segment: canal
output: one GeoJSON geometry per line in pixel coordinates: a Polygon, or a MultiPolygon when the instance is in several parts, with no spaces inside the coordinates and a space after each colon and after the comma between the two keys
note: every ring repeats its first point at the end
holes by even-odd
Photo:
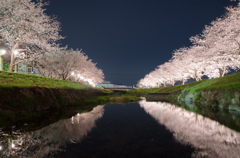
{"type": "Polygon", "coordinates": [[[39,158],[43,157],[62,158],[73,158],[77,157],[90,158],[124,158],[128,157],[132,158],[159,157],[166,157],[181,158],[194,157],[198,158],[205,157],[239,157],[240,153],[240,135],[239,130],[240,114],[236,112],[226,112],[215,109],[204,109],[195,105],[185,108],[164,102],[148,102],[144,100],[137,103],[123,104],[109,104],[96,106],[91,112],[78,114],[68,119],[61,120],[35,131],[24,131],[12,127],[11,135],[3,132],[5,130],[0,130],[0,151],[1,157],[20,157],[39,158]]]}

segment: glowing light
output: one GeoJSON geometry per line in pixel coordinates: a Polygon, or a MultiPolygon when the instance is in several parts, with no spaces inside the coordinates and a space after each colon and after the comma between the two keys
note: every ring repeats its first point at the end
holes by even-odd
{"type": "Polygon", "coordinates": [[[6,50],[1,50],[1,53],[2,55],[6,53],[6,50]]]}
{"type": "Polygon", "coordinates": [[[16,145],[12,143],[11,147],[12,146],[13,149],[15,146],[16,145]]]}
{"type": "Polygon", "coordinates": [[[73,125],[74,123],[74,117],[72,115],[71,122],[73,125]]]}
{"type": "MultiPolygon", "coordinates": [[[[94,87],[95,85],[92,81],[91,79],[88,79],[84,77],[79,74],[76,76],[78,77],[82,80],[86,82],[88,82],[88,84],[94,87]]],[[[72,75],[74,75],[74,72],[72,72],[72,75]]]]}
{"type": "Polygon", "coordinates": [[[1,151],[3,149],[1,145],[0,148],[1,151]]]}
{"type": "Polygon", "coordinates": [[[18,52],[16,49],[14,52],[15,55],[19,53],[18,52]]]}

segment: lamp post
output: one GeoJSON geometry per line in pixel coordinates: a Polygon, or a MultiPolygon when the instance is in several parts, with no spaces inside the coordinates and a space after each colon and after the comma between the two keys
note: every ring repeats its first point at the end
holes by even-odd
{"type": "Polygon", "coordinates": [[[3,61],[2,54],[3,56],[6,52],[6,50],[1,49],[0,52],[0,70],[3,70],[3,61]]]}

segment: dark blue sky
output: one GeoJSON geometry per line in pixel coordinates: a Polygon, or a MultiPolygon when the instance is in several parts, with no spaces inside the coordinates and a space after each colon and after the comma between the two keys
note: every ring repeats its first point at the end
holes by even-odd
{"type": "Polygon", "coordinates": [[[56,15],[62,26],[62,30],[61,34],[67,38],[61,41],[63,45],[67,45],[71,48],[76,49],[81,49],[96,63],[98,68],[102,69],[105,75],[105,80],[110,81],[116,84],[134,85],[149,72],[155,69],[158,65],[162,64],[170,59],[172,54],[173,50],[190,45],[189,37],[201,33],[205,25],[209,24],[213,20],[223,15],[225,11],[224,7],[236,4],[236,2],[230,2],[230,0],[141,0],[50,0],[50,6],[47,7],[47,13],[56,15]]]}

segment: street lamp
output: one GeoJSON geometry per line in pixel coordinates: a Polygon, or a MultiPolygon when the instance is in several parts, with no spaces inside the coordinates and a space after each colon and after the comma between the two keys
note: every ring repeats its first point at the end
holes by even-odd
{"type": "Polygon", "coordinates": [[[2,55],[6,54],[6,50],[2,49],[0,51],[0,70],[3,70],[3,60],[2,55]]]}

